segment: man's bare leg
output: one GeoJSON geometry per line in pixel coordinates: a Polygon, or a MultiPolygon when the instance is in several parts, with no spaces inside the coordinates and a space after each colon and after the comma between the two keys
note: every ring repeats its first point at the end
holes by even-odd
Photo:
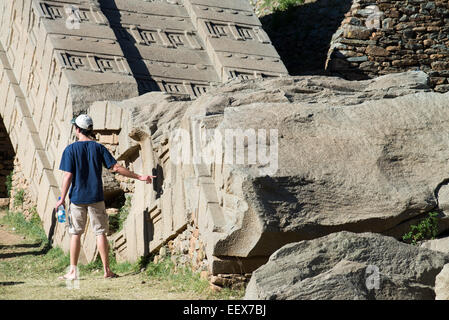
{"type": "Polygon", "coordinates": [[[109,248],[108,241],[106,235],[102,234],[103,235],[97,235],[97,245],[103,265],[104,269],[104,277],[107,278],[112,277],[116,277],[116,275],[110,270],[109,263],[109,248]]]}
{"type": "Polygon", "coordinates": [[[73,280],[77,279],[76,269],[79,257],[80,251],[80,239],[81,235],[71,235],[70,244],[70,268],[68,273],[61,277],[59,278],[64,279],[68,279],[73,280]]]}

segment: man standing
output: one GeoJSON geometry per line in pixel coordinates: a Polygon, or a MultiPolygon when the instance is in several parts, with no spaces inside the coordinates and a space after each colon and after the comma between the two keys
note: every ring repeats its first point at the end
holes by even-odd
{"type": "Polygon", "coordinates": [[[61,198],[56,205],[56,209],[61,205],[65,205],[65,200],[70,186],[69,198],[71,203],[68,212],[69,233],[71,237],[70,242],[70,271],[59,279],[72,280],[77,279],[76,269],[80,251],[80,239],[85,227],[88,213],[93,231],[96,235],[97,246],[104,268],[104,278],[117,277],[109,268],[109,249],[106,235],[109,229],[108,217],[105,211],[102,176],[102,166],[127,177],[150,183],[155,176],[148,175],[144,176],[138,175],[119,165],[107,149],[102,145],[92,140],[93,121],[88,115],[83,114],[71,121],[75,126],[77,141],[66,147],[63,153],[59,169],[64,171],[63,177],[61,198]]]}

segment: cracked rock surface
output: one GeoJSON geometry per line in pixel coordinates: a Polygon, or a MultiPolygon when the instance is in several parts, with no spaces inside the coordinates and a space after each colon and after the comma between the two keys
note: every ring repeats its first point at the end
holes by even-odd
{"type": "Polygon", "coordinates": [[[439,274],[449,259],[449,255],[399,242],[390,237],[369,233],[356,234],[348,232],[339,232],[322,238],[289,244],[275,252],[270,258],[268,263],[254,272],[246,291],[245,299],[308,299],[345,300],[384,300],[435,299],[435,293],[434,289],[436,277],[443,278],[439,274]]]}

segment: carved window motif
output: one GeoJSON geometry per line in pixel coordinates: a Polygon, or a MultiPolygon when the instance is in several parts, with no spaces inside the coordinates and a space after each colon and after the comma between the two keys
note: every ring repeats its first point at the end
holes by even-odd
{"type": "Polygon", "coordinates": [[[228,36],[227,27],[226,25],[214,25],[214,30],[216,34],[222,37],[224,37],[228,36]]]}
{"type": "Polygon", "coordinates": [[[185,37],[183,34],[177,33],[168,33],[168,37],[169,37],[171,43],[176,47],[184,46],[185,44],[185,37]]]}
{"type": "Polygon", "coordinates": [[[89,16],[89,12],[85,10],[80,10],[82,9],[78,10],[77,15],[78,13],[77,17],[81,20],[79,21],[86,22],[90,21],[89,16]]]}
{"type": "Polygon", "coordinates": [[[164,90],[165,91],[169,93],[181,93],[180,87],[179,84],[173,83],[168,83],[164,81],[162,83],[164,90]]]}
{"type": "Polygon", "coordinates": [[[240,79],[247,80],[253,79],[254,77],[253,75],[246,73],[239,73],[238,76],[240,79]]]}
{"type": "Polygon", "coordinates": [[[243,80],[247,80],[254,79],[254,74],[250,73],[233,70],[229,72],[230,78],[238,78],[243,80]]]}
{"type": "Polygon", "coordinates": [[[113,60],[102,58],[101,58],[97,60],[98,65],[100,68],[102,72],[104,72],[111,71],[111,72],[115,71],[115,65],[113,60]]]}
{"type": "Polygon", "coordinates": [[[75,56],[68,54],[68,58],[71,66],[75,69],[85,69],[87,70],[88,68],[85,61],[84,57],[79,56],[75,56]]]}
{"type": "Polygon", "coordinates": [[[237,26],[238,33],[243,39],[248,40],[253,40],[255,39],[255,35],[253,29],[244,27],[237,26]]]}
{"type": "Polygon", "coordinates": [[[63,8],[54,6],[48,6],[47,9],[52,19],[61,18],[63,18],[63,13],[62,13],[63,8]]]}
{"type": "Polygon", "coordinates": [[[211,22],[210,21],[207,25],[210,33],[218,37],[229,37],[228,26],[224,24],[219,24],[211,22]]]}
{"type": "Polygon", "coordinates": [[[143,39],[147,45],[150,45],[152,43],[161,44],[161,41],[156,31],[152,31],[144,30],[145,31],[141,31],[141,34],[143,39]]]}
{"type": "Polygon", "coordinates": [[[197,95],[197,97],[207,92],[207,89],[208,87],[204,85],[200,85],[194,84],[196,85],[192,85],[193,91],[196,97],[197,95]]]}
{"type": "Polygon", "coordinates": [[[41,16],[45,18],[52,19],[52,17],[48,10],[49,6],[45,3],[39,3],[38,8],[38,16],[41,16]]]}

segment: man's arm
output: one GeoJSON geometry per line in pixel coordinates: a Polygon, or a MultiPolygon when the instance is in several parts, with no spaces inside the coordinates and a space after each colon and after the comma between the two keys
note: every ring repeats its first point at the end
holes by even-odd
{"type": "Polygon", "coordinates": [[[72,181],[73,174],[70,172],[64,172],[63,177],[62,187],[61,198],[57,203],[55,207],[57,211],[57,209],[61,204],[65,206],[65,199],[67,195],[68,191],[72,181]]]}
{"type": "Polygon", "coordinates": [[[147,184],[152,183],[153,178],[157,177],[156,176],[148,175],[139,175],[135,173],[116,163],[111,168],[112,171],[124,176],[127,177],[142,181],[145,181],[147,184]]]}

